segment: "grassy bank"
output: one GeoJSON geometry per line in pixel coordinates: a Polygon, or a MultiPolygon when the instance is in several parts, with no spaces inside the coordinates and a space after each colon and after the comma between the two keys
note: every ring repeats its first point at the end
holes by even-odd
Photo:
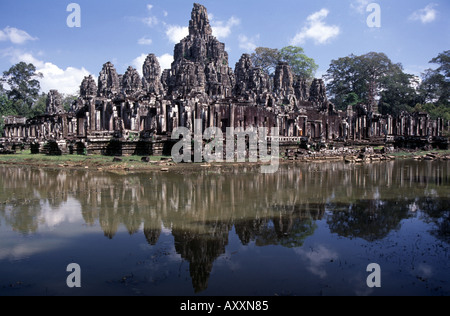
{"type": "MultiPolygon", "coordinates": [[[[155,156],[150,156],[150,162],[145,162],[141,161],[142,157],[138,156],[120,157],[120,161],[114,161],[114,157],[98,155],[91,155],[87,156],[83,155],[48,156],[43,154],[33,154],[29,151],[24,151],[11,155],[0,155],[0,164],[7,165],[22,165],[39,167],[62,168],[90,169],[95,170],[158,170],[171,168],[180,168],[182,169],[199,167],[204,167],[206,164],[176,164],[170,161],[171,157],[155,156]]],[[[432,151],[403,151],[389,154],[390,157],[397,159],[407,159],[421,156],[425,156],[430,153],[436,153],[440,155],[450,155],[450,150],[434,150],[432,151]]],[[[288,162],[281,159],[279,163],[288,162]]]]}
{"type": "Polygon", "coordinates": [[[51,156],[40,154],[31,154],[30,151],[24,151],[11,155],[0,155],[0,164],[13,165],[22,165],[42,167],[80,168],[91,169],[155,169],[162,166],[167,166],[171,164],[165,160],[170,157],[155,156],[150,158],[150,162],[142,162],[140,157],[136,156],[124,157],[120,157],[121,161],[114,161],[114,157],[98,155],[91,155],[87,156],[83,155],[73,155],[51,156]]]}

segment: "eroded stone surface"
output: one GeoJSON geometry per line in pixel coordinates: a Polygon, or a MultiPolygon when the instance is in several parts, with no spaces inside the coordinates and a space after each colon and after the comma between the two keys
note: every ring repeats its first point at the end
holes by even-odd
{"type": "Polygon", "coordinates": [[[154,54],[149,54],[146,59],[143,66],[143,73],[142,84],[143,88],[148,94],[162,95],[164,92],[161,77],[161,68],[159,62],[157,58],[154,54]]]}
{"type": "Polygon", "coordinates": [[[98,97],[106,97],[110,98],[120,92],[120,86],[121,86],[119,77],[114,66],[111,62],[106,62],[103,66],[98,78],[98,97]]]}
{"type": "Polygon", "coordinates": [[[122,83],[121,87],[124,94],[128,96],[130,96],[138,92],[142,92],[142,80],[137,70],[130,66],[125,73],[122,78],[122,83]]]}
{"type": "Polygon", "coordinates": [[[82,82],[80,88],[80,97],[84,98],[85,97],[93,97],[97,95],[97,91],[98,91],[97,85],[92,75],[88,75],[90,76],[85,77],[82,82]]]}
{"type": "Polygon", "coordinates": [[[61,114],[65,112],[63,106],[63,102],[62,97],[57,90],[50,90],[47,96],[46,109],[46,114],[49,115],[61,114]]]}
{"type": "Polygon", "coordinates": [[[326,90],[324,81],[321,79],[317,79],[317,78],[313,80],[313,81],[310,88],[309,99],[310,102],[314,102],[316,104],[321,104],[327,102],[326,90]]]}

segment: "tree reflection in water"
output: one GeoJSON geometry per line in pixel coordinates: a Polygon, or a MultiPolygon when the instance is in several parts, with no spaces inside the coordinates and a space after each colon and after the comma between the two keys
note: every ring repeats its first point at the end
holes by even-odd
{"type": "Polygon", "coordinates": [[[434,224],[434,228],[431,232],[435,237],[443,241],[443,242],[450,243],[450,198],[448,197],[443,198],[429,197],[424,197],[417,199],[416,203],[418,208],[424,212],[424,216],[426,221],[434,224]]]}
{"type": "Polygon", "coordinates": [[[413,215],[409,213],[408,204],[408,200],[401,204],[397,201],[383,200],[359,200],[354,203],[346,204],[328,204],[327,208],[332,214],[327,218],[327,222],[332,233],[336,233],[340,236],[351,238],[361,238],[370,242],[383,239],[393,230],[399,230],[401,221],[413,215]]]}

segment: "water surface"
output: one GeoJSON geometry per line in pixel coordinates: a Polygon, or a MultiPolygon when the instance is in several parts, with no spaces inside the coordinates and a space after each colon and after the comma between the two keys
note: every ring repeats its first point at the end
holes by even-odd
{"type": "Polygon", "coordinates": [[[450,295],[450,289],[450,202],[450,162],[421,162],[402,160],[366,165],[349,165],[342,163],[284,165],[273,175],[261,174],[259,168],[203,169],[196,172],[179,172],[113,173],[92,171],[39,169],[20,167],[0,166],[0,295],[275,295],[450,295]],[[75,262],[81,266],[81,288],[68,288],[66,266],[75,262]],[[368,288],[366,280],[370,273],[365,270],[371,262],[381,266],[381,288],[368,288]]]}

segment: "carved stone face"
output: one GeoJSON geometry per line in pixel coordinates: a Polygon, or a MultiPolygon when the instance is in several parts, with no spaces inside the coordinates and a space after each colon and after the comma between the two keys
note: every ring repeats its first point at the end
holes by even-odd
{"type": "Polygon", "coordinates": [[[62,103],[62,97],[57,90],[50,90],[47,97],[46,110],[46,114],[50,115],[63,113],[64,111],[62,103]]]}
{"type": "Polygon", "coordinates": [[[105,97],[110,97],[115,94],[117,94],[120,90],[120,84],[119,77],[112,63],[108,62],[109,63],[104,64],[103,68],[99,75],[98,84],[98,95],[105,97]]]}
{"type": "Polygon", "coordinates": [[[130,65],[127,70],[123,77],[122,82],[122,88],[124,93],[127,94],[132,94],[141,90],[142,90],[142,81],[137,70],[133,68],[130,65]]]}
{"type": "Polygon", "coordinates": [[[80,96],[83,97],[95,96],[97,93],[97,86],[95,82],[95,81],[91,75],[87,76],[89,77],[85,77],[81,84],[80,89],[80,96]]]}

